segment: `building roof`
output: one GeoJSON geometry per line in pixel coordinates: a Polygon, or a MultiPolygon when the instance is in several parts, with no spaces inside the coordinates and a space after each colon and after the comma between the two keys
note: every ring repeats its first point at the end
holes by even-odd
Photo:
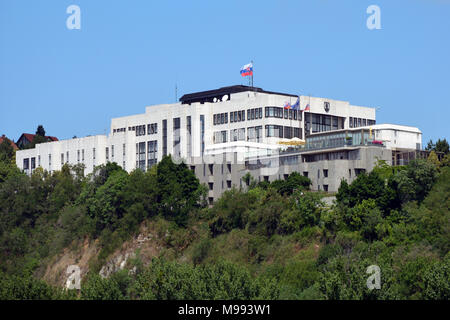
{"type": "Polygon", "coordinates": [[[3,143],[4,140],[7,139],[9,140],[14,150],[17,150],[18,149],[17,145],[13,142],[14,141],[8,138],[3,134],[0,138],[0,144],[3,143]]]}
{"type": "Polygon", "coordinates": [[[188,104],[198,102],[202,103],[207,102],[213,102],[214,98],[221,99],[225,95],[230,95],[235,93],[246,92],[250,91],[251,92],[256,92],[263,93],[280,95],[292,97],[297,97],[297,95],[277,92],[266,91],[260,88],[256,87],[247,86],[241,85],[230,86],[224,87],[217,89],[186,94],[179,99],[182,104],[188,104]]]}
{"type": "Polygon", "coordinates": [[[371,127],[372,129],[383,130],[396,130],[401,131],[418,133],[422,133],[420,129],[416,127],[403,125],[391,124],[375,124],[377,125],[367,126],[365,127],[371,127]]]}
{"type": "MultiPolygon", "coordinates": [[[[31,143],[36,135],[37,134],[33,134],[23,133],[19,139],[18,140],[18,141],[23,137],[31,143]]],[[[45,136],[46,139],[50,141],[58,141],[58,138],[53,136],[45,136]]]]}

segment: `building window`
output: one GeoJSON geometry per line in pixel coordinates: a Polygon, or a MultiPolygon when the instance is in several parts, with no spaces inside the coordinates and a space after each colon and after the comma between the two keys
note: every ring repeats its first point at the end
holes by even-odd
{"type": "MultiPolygon", "coordinates": [[[[283,118],[284,108],[280,107],[265,107],[265,114],[266,118],[273,118],[271,117],[278,118],[283,118]]],[[[287,116],[287,113],[286,114],[287,116]]]]}
{"type": "Polygon", "coordinates": [[[25,158],[27,159],[23,159],[23,168],[24,170],[28,170],[29,168],[29,158],[25,158]]]}
{"type": "Polygon", "coordinates": [[[77,161],[79,164],[80,160],[80,150],[77,150],[77,161]]]}
{"type": "Polygon", "coordinates": [[[82,151],[82,162],[84,162],[85,156],[84,157],[85,153],[83,148],[82,151]]]}
{"type": "Polygon", "coordinates": [[[209,190],[213,190],[213,184],[211,181],[209,184],[208,182],[209,190]]]}
{"type": "Polygon", "coordinates": [[[61,166],[65,165],[64,164],[64,153],[61,153],[61,166]]]}
{"type": "Polygon", "coordinates": [[[225,130],[221,131],[214,132],[214,143],[226,143],[227,141],[227,131],[225,130]]]}
{"type": "Polygon", "coordinates": [[[112,145],[111,148],[111,157],[113,161],[114,159],[114,145],[112,145]]]}
{"type": "Polygon", "coordinates": [[[143,171],[145,171],[145,142],[139,142],[141,143],[136,143],[136,168],[138,168],[142,170],[143,171]]]}
{"type": "Polygon", "coordinates": [[[35,157],[32,157],[31,160],[31,170],[35,169],[36,168],[36,164],[35,157]]]}
{"type": "Polygon", "coordinates": [[[232,186],[232,181],[231,180],[227,180],[227,188],[229,188],[229,190],[232,186]]]}
{"type": "Polygon", "coordinates": [[[328,185],[323,185],[323,188],[325,192],[328,192],[328,185]]]}
{"type": "Polygon", "coordinates": [[[125,157],[126,151],[126,144],[123,144],[123,157],[125,157]]]}
{"type": "Polygon", "coordinates": [[[69,151],[67,151],[66,154],[66,163],[70,162],[69,161],[69,151]]]}
{"type": "Polygon", "coordinates": [[[51,160],[51,154],[49,154],[48,157],[49,161],[48,159],[49,167],[51,167],[51,162],[52,158],[51,160]]]}
{"type": "Polygon", "coordinates": [[[304,177],[308,177],[308,171],[304,171],[303,174],[304,177]]]}
{"type": "Polygon", "coordinates": [[[178,159],[181,155],[181,149],[180,142],[181,144],[180,129],[180,118],[174,118],[173,121],[173,153],[178,159]]]}
{"type": "MultiPolygon", "coordinates": [[[[227,124],[228,122],[228,113],[223,113],[219,114],[214,114],[213,117],[213,124],[216,125],[227,124]]],[[[231,120],[230,118],[230,122],[234,122],[231,120]]]]}
{"type": "Polygon", "coordinates": [[[41,164],[41,157],[42,156],[38,155],[38,165],[40,168],[41,164]]]}
{"type": "Polygon", "coordinates": [[[274,125],[266,125],[265,127],[266,133],[266,137],[276,137],[283,138],[283,128],[282,126],[274,125]]]}
{"type": "Polygon", "coordinates": [[[328,177],[328,169],[323,169],[323,175],[325,178],[328,177]]]}
{"type": "Polygon", "coordinates": [[[213,175],[214,173],[213,167],[214,168],[213,164],[210,164],[208,165],[209,169],[209,175],[213,175]]]}
{"type": "Polygon", "coordinates": [[[155,141],[149,141],[148,144],[147,148],[148,150],[148,165],[147,163],[148,168],[150,168],[157,163],[158,159],[157,152],[157,140],[153,140],[155,141]]]}
{"type": "Polygon", "coordinates": [[[204,115],[200,115],[200,130],[201,154],[202,156],[204,153],[205,147],[205,143],[204,139],[205,135],[205,119],[204,115]]]}
{"type": "Polygon", "coordinates": [[[187,116],[186,120],[187,138],[187,153],[188,157],[191,157],[192,155],[192,143],[191,120],[191,116],[187,116]]]}
{"type": "Polygon", "coordinates": [[[140,136],[145,135],[145,130],[146,126],[144,125],[140,125],[135,127],[136,136],[140,136]]]}
{"type": "Polygon", "coordinates": [[[96,150],[97,149],[93,148],[93,158],[95,161],[96,157],[96,150]]]}
{"type": "Polygon", "coordinates": [[[107,147],[105,148],[106,158],[106,162],[110,161],[109,160],[109,148],[107,147]]]}
{"type": "Polygon", "coordinates": [[[148,135],[155,134],[157,134],[157,123],[151,123],[153,124],[148,124],[147,129],[148,135]]]}
{"type": "Polygon", "coordinates": [[[162,150],[163,154],[162,155],[163,157],[167,155],[167,121],[165,118],[162,123],[163,125],[163,143],[162,150]]]}
{"type": "Polygon", "coordinates": [[[290,139],[293,138],[293,129],[294,128],[285,126],[284,129],[284,138],[290,139]]]}
{"type": "Polygon", "coordinates": [[[230,130],[230,140],[231,142],[236,141],[245,141],[246,139],[245,132],[245,128],[240,128],[238,129],[230,130]]]}

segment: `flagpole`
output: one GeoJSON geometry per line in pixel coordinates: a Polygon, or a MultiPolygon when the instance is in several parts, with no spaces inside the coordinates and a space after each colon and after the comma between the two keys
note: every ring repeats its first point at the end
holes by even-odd
{"type": "Polygon", "coordinates": [[[251,83],[251,87],[253,87],[253,77],[254,71],[253,60],[251,60],[252,68],[251,83]]]}

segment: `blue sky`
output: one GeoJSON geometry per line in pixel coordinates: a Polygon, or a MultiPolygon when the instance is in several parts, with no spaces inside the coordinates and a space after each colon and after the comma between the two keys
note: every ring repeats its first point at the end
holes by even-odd
{"type": "Polygon", "coordinates": [[[238,74],[241,66],[254,59],[255,86],[270,90],[348,100],[352,104],[378,107],[377,122],[418,126],[424,133],[424,144],[430,139],[449,138],[448,121],[450,117],[450,0],[371,0],[245,1],[225,0],[133,1],[73,0],[43,1],[0,0],[0,132],[16,140],[22,132],[34,133],[38,124],[43,124],[47,133],[63,139],[107,132],[112,117],[143,113],[147,105],[175,102],[175,82],[178,86],[178,95],[235,84],[246,84],[246,80],[238,74]],[[81,8],[81,30],[69,30],[66,26],[66,8],[73,3],[81,8]],[[381,30],[368,30],[366,8],[373,3],[381,8],[381,30]]]}

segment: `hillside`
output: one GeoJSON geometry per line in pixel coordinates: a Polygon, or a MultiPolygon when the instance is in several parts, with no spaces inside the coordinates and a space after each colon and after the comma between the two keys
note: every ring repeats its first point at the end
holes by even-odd
{"type": "Polygon", "coordinates": [[[351,184],[342,182],[334,204],[330,206],[321,200],[326,194],[308,191],[309,180],[294,173],[285,181],[258,183],[246,176],[246,190],[230,189],[211,208],[206,205],[206,190],[184,164],[175,164],[167,157],[146,173],[136,170],[129,174],[113,163],[97,167],[93,175],[83,176],[80,166],[67,166],[51,175],[38,169],[29,177],[19,172],[8,158],[0,160],[0,255],[1,285],[0,298],[9,299],[230,299],[448,299],[450,295],[450,213],[450,168],[447,163],[419,160],[402,167],[388,167],[381,162],[371,174],[362,174],[351,184]],[[81,290],[63,290],[67,277],[67,266],[76,264],[81,268],[81,290]],[[367,268],[372,265],[380,266],[382,288],[371,290],[366,286],[367,268]]]}

